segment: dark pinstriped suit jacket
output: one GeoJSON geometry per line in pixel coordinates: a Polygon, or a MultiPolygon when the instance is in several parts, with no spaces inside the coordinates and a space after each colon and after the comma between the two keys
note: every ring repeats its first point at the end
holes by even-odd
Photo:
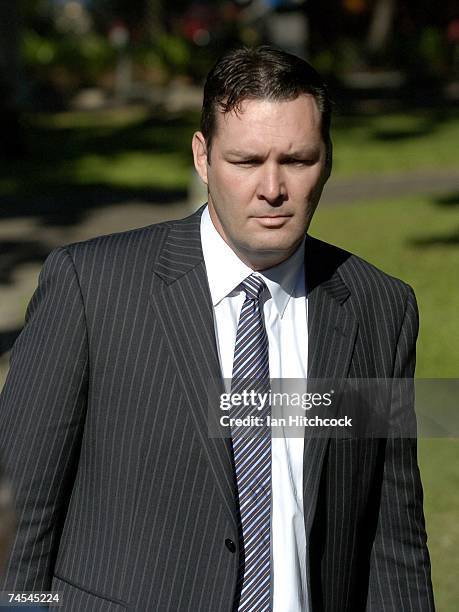
{"type": "MultiPolygon", "coordinates": [[[[47,261],[27,314],[27,324],[13,351],[11,369],[0,404],[0,451],[17,496],[19,529],[4,582],[6,588],[24,590],[58,589],[64,593],[64,611],[231,611],[239,557],[225,546],[225,538],[238,543],[234,489],[228,442],[207,437],[207,379],[220,377],[209,292],[201,248],[198,213],[186,219],[99,238],[53,251],[47,261]]],[[[434,610],[415,440],[305,440],[304,469],[305,526],[308,540],[309,587],[313,612],[434,610]]],[[[309,297],[309,377],[408,377],[413,375],[418,324],[416,303],[411,289],[356,257],[309,237],[306,250],[309,297]]]]}

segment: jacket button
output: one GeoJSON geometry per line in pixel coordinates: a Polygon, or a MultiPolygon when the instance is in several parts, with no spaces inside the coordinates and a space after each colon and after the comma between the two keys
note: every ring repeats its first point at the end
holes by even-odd
{"type": "Polygon", "coordinates": [[[228,538],[226,539],[225,540],[225,544],[229,551],[233,553],[235,553],[236,549],[235,543],[230,539],[228,538]]]}

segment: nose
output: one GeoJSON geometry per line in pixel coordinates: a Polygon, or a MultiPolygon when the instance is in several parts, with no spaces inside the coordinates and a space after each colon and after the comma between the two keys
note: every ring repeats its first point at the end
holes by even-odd
{"type": "Polygon", "coordinates": [[[282,170],[277,163],[265,163],[260,169],[261,171],[258,185],[257,194],[258,199],[264,200],[273,206],[278,206],[283,203],[287,196],[287,191],[282,174],[282,170]]]}

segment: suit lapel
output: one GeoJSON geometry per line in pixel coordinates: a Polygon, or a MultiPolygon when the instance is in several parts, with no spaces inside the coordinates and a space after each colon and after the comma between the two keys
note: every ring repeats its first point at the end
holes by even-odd
{"type": "MultiPolygon", "coordinates": [[[[208,428],[209,422],[208,394],[212,386],[214,392],[221,393],[223,387],[215,337],[211,300],[200,240],[200,216],[199,211],[186,220],[171,225],[155,268],[157,278],[150,299],[164,331],[182,388],[192,414],[198,436],[205,452],[228,514],[234,522],[236,513],[233,473],[229,439],[209,437],[208,428]]],[[[211,412],[216,427],[218,406],[211,412]]]]}
{"type": "MultiPolygon", "coordinates": [[[[306,244],[306,283],[308,294],[308,334],[309,338],[308,357],[308,379],[341,379],[347,376],[357,334],[358,324],[353,315],[343,306],[349,295],[349,290],[336,269],[344,262],[346,255],[334,250],[323,243],[308,236],[306,244]]],[[[330,438],[312,438],[305,436],[303,479],[305,519],[306,530],[308,535],[314,516],[323,462],[330,438]]]]}

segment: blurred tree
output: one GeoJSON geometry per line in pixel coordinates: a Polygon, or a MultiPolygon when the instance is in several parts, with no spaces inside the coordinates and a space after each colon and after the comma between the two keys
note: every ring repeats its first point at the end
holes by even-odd
{"type": "Polygon", "coordinates": [[[390,36],[391,36],[396,7],[395,0],[376,0],[373,7],[367,37],[366,46],[371,56],[376,56],[385,50],[390,36]]]}
{"type": "Polygon", "coordinates": [[[145,20],[145,26],[149,34],[153,35],[162,30],[163,16],[163,11],[162,2],[159,0],[150,0],[145,2],[144,12],[145,20]]]}
{"type": "Polygon", "coordinates": [[[103,0],[94,5],[94,11],[105,16],[105,19],[121,19],[135,36],[139,37],[155,35],[162,31],[165,17],[165,14],[162,0],[103,0]]]}
{"type": "MultiPolygon", "coordinates": [[[[307,39],[305,32],[299,36],[316,66],[332,78],[358,71],[383,69],[403,71],[410,79],[418,81],[422,75],[435,76],[440,81],[448,77],[457,59],[457,0],[435,3],[428,0],[325,0],[318,2],[295,0],[177,0],[168,3],[164,0],[79,0],[90,13],[92,31],[72,36],[57,25],[56,16],[71,0],[0,0],[0,66],[1,108],[15,108],[17,95],[18,67],[22,60],[23,72],[29,81],[28,88],[35,100],[44,100],[42,88],[37,95],[36,85],[49,87],[50,97],[53,91],[65,94],[82,86],[106,85],[111,83],[117,56],[112,39],[114,30],[125,30],[129,33],[123,51],[133,64],[133,80],[150,80],[163,84],[176,77],[186,76],[199,81],[207,71],[214,58],[227,48],[242,41],[252,45],[263,39],[266,32],[258,22],[247,24],[243,17],[258,6],[265,11],[277,11],[288,18],[287,5],[301,10],[309,25],[307,39]]],[[[7,146],[3,137],[1,146],[11,153],[20,139],[12,136],[7,146]]],[[[289,32],[291,27],[283,26],[282,33],[289,32]]],[[[293,35],[283,45],[288,49],[293,35]]],[[[14,126],[15,121],[8,119],[8,127],[14,126]]],[[[27,92],[22,84],[22,95],[27,92]]]]}
{"type": "Polygon", "coordinates": [[[17,4],[13,2],[0,1],[0,76],[2,87],[2,94],[1,99],[3,104],[11,104],[16,95],[18,68],[18,47],[19,25],[19,13],[17,4]]]}
{"type": "Polygon", "coordinates": [[[17,158],[23,153],[23,146],[19,121],[18,101],[19,69],[19,8],[17,3],[3,0],[0,3],[0,131],[1,135],[0,142],[0,155],[5,158],[17,158]]]}

